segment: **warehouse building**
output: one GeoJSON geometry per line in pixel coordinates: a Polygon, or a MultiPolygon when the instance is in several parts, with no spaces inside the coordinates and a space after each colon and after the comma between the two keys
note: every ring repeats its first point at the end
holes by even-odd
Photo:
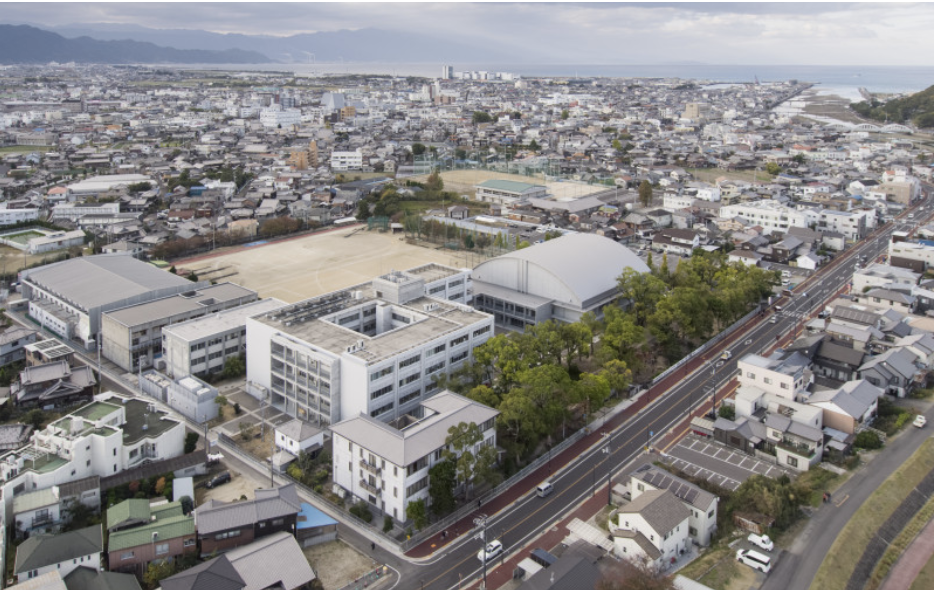
{"type": "Polygon", "coordinates": [[[619,297],[617,280],[628,267],[643,274],[650,271],[647,265],[630,249],[610,239],[592,234],[570,234],[509,253],[479,264],[472,272],[473,304],[477,309],[492,314],[498,327],[521,331],[527,326],[551,320],[569,323],[577,322],[585,312],[592,312],[602,318],[602,308],[619,297]]]}
{"type": "Polygon", "coordinates": [[[77,258],[21,271],[20,278],[23,297],[28,301],[28,313],[41,325],[52,329],[62,337],[79,339],[89,351],[95,349],[104,312],[154,300],[210,285],[207,281],[193,283],[183,278],[125,255],[98,255],[77,258]]]}
{"type": "MultiPolygon", "coordinates": [[[[466,305],[426,295],[425,273],[393,271],[364,284],[316,297],[247,319],[247,390],[256,397],[269,396],[273,406],[295,417],[324,426],[364,413],[385,422],[403,414],[439,391],[432,377],[450,372],[471,358],[473,350],[492,335],[492,317],[466,305]]],[[[449,268],[447,277],[431,276],[432,283],[466,281],[467,271],[449,268]]]]}

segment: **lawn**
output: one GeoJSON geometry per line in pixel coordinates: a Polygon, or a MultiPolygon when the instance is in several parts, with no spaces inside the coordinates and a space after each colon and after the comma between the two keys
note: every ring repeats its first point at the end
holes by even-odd
{"type": "Polygon", "coordinates": [[[56,149],[52,146],[7,146],[3,147],[0,147],[0,154],[11,153],[21,153],[44,152],[53,151],[51,150],[56,149]]]}
{"type": "Polygon", "coordinates": [[[829,590],[844,589],[856,565],[873,536],[879,528],[917,485],[934,467],[934,439],[930,439],[874,492],[852,517],[829,551],[811,585],[813,590],[829,590]]]}
{"type": "Polygon", "coordinates": [[[930,588],[934,588],[934,558],[931,558],[918,575],[908,590],[929,590],[930,588]]]}

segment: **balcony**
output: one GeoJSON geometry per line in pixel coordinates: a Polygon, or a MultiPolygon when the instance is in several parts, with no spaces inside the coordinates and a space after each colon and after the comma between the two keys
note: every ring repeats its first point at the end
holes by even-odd
{"type": "Polygon", "coordinates": [[[783,440],[783,441],[775,443],[775,446],[789,452],[808,459],[812,459],[816,454],[816,450],[805,444],[800,443],[796,443],[790,440],[783,440]]]}
{"type": "Polygon", "coordinates": [[[378,487],[371,485],[366,481],[361,479],[359,483],[362,488],[370,493],[378,498],[380,495],[380,490],[378,487]]]}
{"type": "Polygon", "coordinates": [[[31,527],[34,528],[49,525],[53,523],[53,517],[51,513],[45,514],[39,514],[33,517],[31,521],[32,522],[31,527]]]}
{"type": "Polygon", "coordinates": [[[381,473],[381,469],[375,465],[368,462],[362,459],[360,459],[359,463],[360,467],[372,474],[379,477],[381,473]]]}

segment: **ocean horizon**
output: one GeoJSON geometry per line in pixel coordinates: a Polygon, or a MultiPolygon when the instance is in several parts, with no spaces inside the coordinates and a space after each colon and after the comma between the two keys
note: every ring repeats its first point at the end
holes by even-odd
{"type": "Polygon", "coordinates": [[[317,63],[223,64],[165,65],[182,69],[258,71],[286,71],[302,76],[349,74],[366,74],[438,78],[443,65],[451,65],[455,71],[509,72],[526,78],[539,77],[673,78],[696,80],[713,83],[730,83],[773,82],[792,80],[815,83],[822,86],[852,90],[863,88],[875,93],[911,93],[920,91],[934,85],[934,66],[824,66],[802,65],[719,65],[697,64],[630,65],[517,64],[411,63],[348,62],[344,63],[317,63]]]}

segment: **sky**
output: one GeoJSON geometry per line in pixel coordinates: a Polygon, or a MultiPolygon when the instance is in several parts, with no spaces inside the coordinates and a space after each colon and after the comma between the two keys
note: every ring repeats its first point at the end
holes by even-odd
{"type": "Polygon", "coordinates": [[[381,3],[350,2],[238,3],[143,3],[121,2],[93,3],[2,3],[0,22],[14,24],[26,23],[49,27],[80,23],[122,23],[157,28],[203,29],[215,32],[276,35],[369,28],[423,34],[475,44],[491,43],[525,55],[541,55],[543,59],[582,64],[629,63],[656,63],[860,65],[934,66],[934,3],[708,3],[698,2],[588,3],[566,2],[518,3],[470,2],[381,3]]]}

